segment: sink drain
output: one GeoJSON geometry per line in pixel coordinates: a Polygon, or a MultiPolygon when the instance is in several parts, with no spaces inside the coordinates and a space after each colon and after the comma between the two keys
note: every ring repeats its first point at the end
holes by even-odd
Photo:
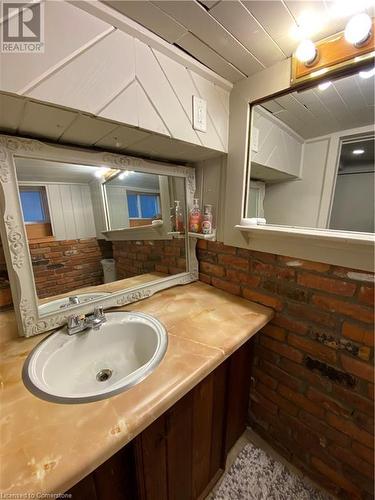
{"type": "Polygon", "coordinates": [[[112,370],[108,369],[103,369],[98,372],[96,376],[97,381],[101,382],[106,381],[112,376],[112,370]]]}

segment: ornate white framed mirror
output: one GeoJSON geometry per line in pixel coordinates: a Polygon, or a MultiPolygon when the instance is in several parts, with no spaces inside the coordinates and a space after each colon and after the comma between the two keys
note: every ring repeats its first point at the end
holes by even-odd
{"type": "Polygon", "coordinates": [[[193,168],[163,163],[111,153],[59,146],[31,139],[0,135],[1,235],[8,268],[14,306],[20,335],[29,336],[48,331],[65,323],[70,314],[88,314],[99,304],[106,308],[120,306],[148,297],[161,290],[195,281],[198,277],[198,265],[195,253],[196,240],[187,238],[187,209],[192,205],[195,188],[195,172],[193,168]]]}

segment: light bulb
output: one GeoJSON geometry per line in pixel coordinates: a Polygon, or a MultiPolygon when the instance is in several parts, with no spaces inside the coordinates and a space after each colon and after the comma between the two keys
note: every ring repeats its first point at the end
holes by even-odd
{"type": "Polygon", "coordinates": [[[124,171],[119,175],[119,179],[122,180],[129,175],[129,171],[124,171]]]}
{"type": "Polygon", "coordinates": [[[101,178],[108,172],[109,168],[105,167],[100,167],[99,169],[95,171],[95,177],[100,178],[101,178]]]}
{"type": "Polygon", "coordinates": [[[324,82],[318,85],[318,89],[321,91],[323,91],[330,87],[332,84],[332,82],[331,81],[328,81],[324,82]]]}
{"type": "Polygon", "coordinates": [[[351,152],[355,155],[360,155],[364,154],[365,150],[363,149],[356,149],[351,152]]]}
{"type": "Polygon", "coordinates": [[[324,18],[318,15],[316,11],[309,10],[301,13],[297,19],[296,25],[292,28],[291,33],[292,37],[297,40],[301,40],[309,38],[322,30],[324,26],[324,18]]]}
{"type": "Polygon", "coordinates": [[[360,46],[366,42],[370,36],[372,23],[370,16],[364,13],[356,15],[350,19],[346,26],[344,34],[345,40],[355,46],[360,46]]]}
{"type": "Polygon", "coordinates": [[[373,69],[365,71],[360,71],[359,74],[360,78],[365,79],[367,79],[373,77],[375,74],[375,68],[371,68],[373,69]]]}
{"type": "Polygon", "coordinates": [[[296,50],[295,55],[298,60],[306,65],[310,64],[316,59],[317,55],[317,50],[314,43],[310,40],[306,39],[302,41],[301,41],[296,50]]]}

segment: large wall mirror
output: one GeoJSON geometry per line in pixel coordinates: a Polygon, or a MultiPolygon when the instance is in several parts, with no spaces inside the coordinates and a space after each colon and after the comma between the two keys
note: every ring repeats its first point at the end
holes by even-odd
{"type": "Polygon", "coordinates": [[[30,335],[57,326],[65,321],[68,315],[89,312],[99,303],[107,307],[125,304],[146,297],[158,290],[197,279],[197,266],[192,242],[188,239],[186,225],[187,206],[191,203],[194,192],[194,170],[187,167],[165,164],[117,155],[62,148],[30,140],[0,136],[1,156],[0,176],[3,199],[3,213],[2,236],[5,255],[13,272],[10,277],[16,312],[19,316],[23,334],[30,335]]]}
{"type": "Polygon", "coordinates": [[[252,106],[249,148],[249,157],[245,217],[259,224],[313,228],[323,230],[374,233],[374,70],[370,68],[350,75],[322,81],[309,88],[294,90],[264,101],[252,106]]]}

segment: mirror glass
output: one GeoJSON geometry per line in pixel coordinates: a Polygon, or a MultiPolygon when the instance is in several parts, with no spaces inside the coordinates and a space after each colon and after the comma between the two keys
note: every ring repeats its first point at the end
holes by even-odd
{"type": "Polygon", "coordinates": [[[111,293],[124,290],[187,271],[185,225],[185,182],[183,178],[133,172],[127,172],[101,167],[21,157],[15,157],[16,173],[20,199],[32,263],[40,315],[46,314],[70,307],[78,303],[94,300],[111,293]],[[141,226],[152,226],[156,222],[161,228],[143,238],[139,230],[134,239],[124,238],[119,235],[118,240],[107,240],[104,233],[109,229],[124,229],[123,233],[141,226]],[[179,208],[180,223],[176,231],[175,215],[176,200],[179,208]]]}
{"type": "Polygon", "coordinates": [[[267,224],[374,233],[374,71],[368,70],[330,81],[324,81],[312,88],[292,92],[266,101],[252,107],[252,117],[247,192],[246,218],[265,219],[267,224]]]}

